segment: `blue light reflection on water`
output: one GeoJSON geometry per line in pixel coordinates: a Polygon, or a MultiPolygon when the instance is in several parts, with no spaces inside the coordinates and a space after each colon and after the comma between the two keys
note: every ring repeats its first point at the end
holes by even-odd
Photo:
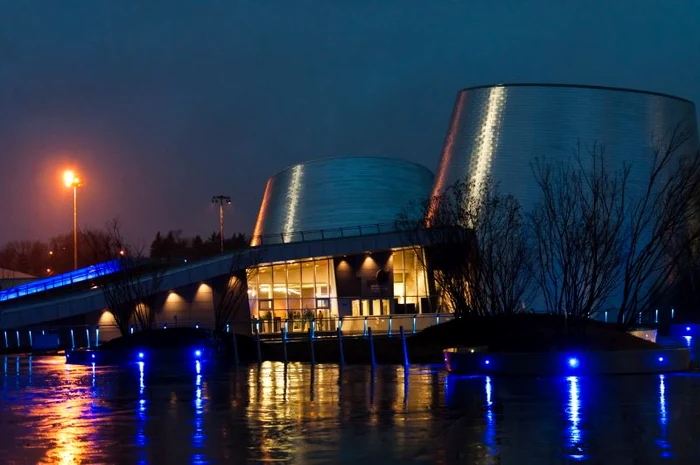
{"type": "Polygon", "coordinates": [[[668,439],[668,421],[666,405],[666,376],[662,374],[659,377],[659,437],[656,442],[661,450],[661,457],[666,458],[671,458],[670,446],[668,439]]]}
{"type": "Polygon", "coordinates": [[[580,413],[581,407],[579,385],[579,377],[573,376],[566,377],[568,388],[568,401],[566,410],[569,423],[568,430],[568,443],[569,457],[575,460],[581,460],[585,458],[585,455],[582,442],[583,434],[580,425],[581,420],[580,413]]]}
{"type": "Polygon", "coordinates": [[[194,426],[194,431],[192,441],[195,451],[191,457],[191,463],[196,464],[200,464],[207,463],[205,456],[201,451],[204,447],[205,436],[204,431],[202,388],[202,366],[200,360],[195,360],[195,370],[196,374],[195,379],[195,394],[194,405],[195,409],[194,426]]]}
{"type": "Polygon", "coordinates": [[[492,390],[491,376],[486,376],[484,385],[486,402],[486,415],[485,442],[486,446],[490,448],[490,453],[495,456],[498,452],[497,449],[495,416],[493,411],[492,390]]]}
{"type": "Polygon", "coordinates": [[[148,443],[148,439],[145,430],[146,423],[148,418],[147,413],[147,402],[145,398],[145,362],[139,361],[137,364],[139,371],[139,385],[137,405],[137,419],[135,443],[139,450],[138,455],[138,463],[143,464],[147,463],[146,450],[148,443]]]}

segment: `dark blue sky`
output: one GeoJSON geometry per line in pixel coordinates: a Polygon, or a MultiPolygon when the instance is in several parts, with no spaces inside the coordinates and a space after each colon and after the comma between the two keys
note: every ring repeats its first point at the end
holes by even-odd
{"type": "Polygon", "coordinates": [[[183,229],[185,234],[208,233],[217,228],[217,215],[210,196],[221,193],[235,198],[227,213],[228,231],[251,231],[267,177],[290,164],[321,157],[371,155],[401,157],[436,168],[456,91],[467,86],[503,82],[557,82],[632,87],[676,94],[700,102],[700,4],[693,1],[624,0],[550,1],[282,1],[48,1],[0,2],[0,242],[23,238],[43,239],[71,229],[71,195],[61,184],[61,169],[72,165],[86,176],[86,186],[80,194],[80,223],[98,226],[119,215],[132,239],[150,240],[156,230],[183,229]]]}

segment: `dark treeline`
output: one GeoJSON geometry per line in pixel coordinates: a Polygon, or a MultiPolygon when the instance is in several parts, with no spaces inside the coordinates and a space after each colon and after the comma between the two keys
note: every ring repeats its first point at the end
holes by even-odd
{"type": "MultiPolygon", "coordinates": [[[[25,240],[8,242],[0,248],[0,269],[24,273],[39,277],[44,277],[67,272],[73,270],[73,237],[72,232],[56,236],[47,241],[35,241],[25,240]]],[[[149,248],[145,247],[125,246],[124,253],[131,255],[148,256],[153,259],[170,261],[185,260],[196,260],[220,253],[220,233],[213,233],[204,240],[198,235],[191,237],[184,237],[180,231],[170,231],[165,234],[157,233],[149,248]]],[[[109,230],[87,228],[79,232],[78,241],[78,266],[83,267],[116,258],[115,252],[108,249],[94,246],[103,237],[103,242],[107,241],[110,234],[109,230]]],[[[247,241],[243,234],[237,233],[225,239],[224,246],[227,251],[247,246],[247,241]]]]}
{"type": "MultiPolygon", "coordinates": [[[[205,241],[198,235],[191,237],[183,237],[180,231],[170,231],[164,235],[158,232],[150,246],[149,255],[151,259],[176,260],[195,260],[215,255],[221,252],[220,233],[212,233],[205,241]]],[[[242,233],[237,233],[224,240],[224,250],[228,251],[242,248],[248,246],[248,241],[242,233]]]]}

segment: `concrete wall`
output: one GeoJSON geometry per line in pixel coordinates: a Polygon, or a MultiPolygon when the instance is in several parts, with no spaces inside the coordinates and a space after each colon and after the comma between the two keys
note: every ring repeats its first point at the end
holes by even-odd
{"type": "MultiPolygon", "coordinates": [[[[164,291],[156,300],[156,327],[162,327],[164,323],[168,327],[181,326],[193,326],[197,324],[204,329],[213,329],[215,322],[215,305],[222,296],[227,277],[207,282],[195,283],[172,290],[164,291]]],[[[89,336],[91,347],[98,337],[100,344],[121,335],[120,334],[113,317],[107,309],[103,308],[99,311],[25,328],[20,330],[20,342],[25,346],[29,340],[28,331],[31,330],[35,333],[43,331],[60,334],[62,346],[74,345],[78,347],[87,346],[89,336]],[[72,341],[69,332],[73,329],[72,341]]],[[[251,332],[250,312],[246,298],[241,301],[230,327],[232,331],[247,334],[251,332]]],[[[15,330],[9,331],[8,343],[10,347],[16,346],[15,330]]],[[[0,339],[0,345],[5,343],[0,339]]]]}

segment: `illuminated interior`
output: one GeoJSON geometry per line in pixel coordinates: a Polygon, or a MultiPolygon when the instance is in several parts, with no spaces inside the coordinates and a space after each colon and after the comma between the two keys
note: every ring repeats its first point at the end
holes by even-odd
{"type": "Polygon", "coordinates": [[[252,317],[261,320],[260,332],[279,332],[284,321],[290,320],[288,331],[307,330],[309,320],[314,319],[319,329],[332,329],[336,327],[335,322],[339,317],[359,317],[397,314],[417,314],[430,312],[428,276],[425,271],[423,251],[414,247],[373,254],[369,252],[351,257],[336,258],[322,257],[304,260],[264,264],[248,270],[248,295],[252,317]],[[382,269],[394,280],[385,285],[380,285],[376,280],[376,271],[382,269]],[[337,283],[348,282],[354,293],[345,286],[345,294],[339,295],[337,283]]]}
{"type": "Polygon", "coordinates": [[[332,271],[332,261],[328,258],[317,258],[303,261],[278,263],[256,267],[256,273],[249,273],[249,293],[252,315],[262,320],[271,320],[277,318],[284,320],[308,318],[312,316],[317,319],[337,317],[338,313],[335,296],[335,280],[332,271]]]}
{"type": "Polygon", "coordinates": [[[413,248],[395,250],[392,255],[393,275],[394,285],[392,289],[396,304],[405,306],[405,313],[421,313],[428,312],[429,308],[422,308],[424,304],[427,305],[424,301],[429,294],[428,289],[428,278],[424,264],[425,262],[422,250],[413,248]]]}

